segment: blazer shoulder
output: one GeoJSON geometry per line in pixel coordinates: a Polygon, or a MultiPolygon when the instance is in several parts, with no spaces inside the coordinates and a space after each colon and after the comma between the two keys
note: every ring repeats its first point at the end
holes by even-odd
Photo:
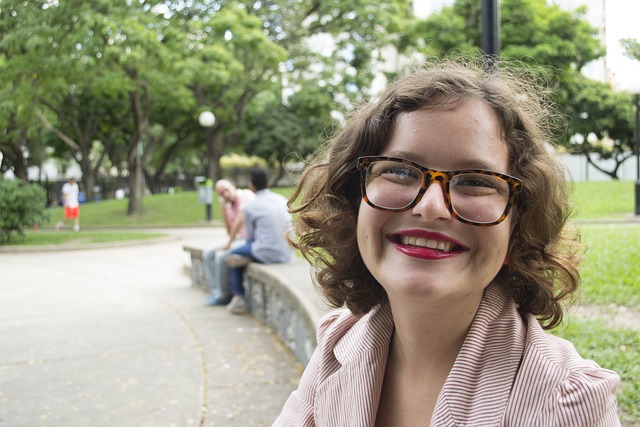
{"type": "Polygon", "coordinates": [[[537,382],[552,385],[553,393],[547,396],[551,399],[547,402],[549,413],[556,413],[553,418],[563,425],[569,425],[573,422],[579,422],[583,425],[604,426],[618,426],[616,392],[620,379],[615,372],[601,367],[594,361],[583,358],[569,341],[543,331],[534,317],[530,315],[527,320],[529,324],[526,350],[523,368],[538,377],[537,382]]]}
{"type": "Polygon", "coordinates": [[[326,314],[321,318],[317,331],[317,339],[318,347],[329,348],[333,348],[339,339],[360,319],[347,309],[342,309],[330,312],[326,314]]]}

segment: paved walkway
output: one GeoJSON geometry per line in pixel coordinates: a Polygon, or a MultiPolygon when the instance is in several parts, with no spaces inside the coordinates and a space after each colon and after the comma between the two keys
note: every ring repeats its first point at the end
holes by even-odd
{"type": "Polygon", "coordinates": [[[220,307],[204,307],[204,293],[191,287],[184,268],[188,256],[182,250],[183,244],[203,244],[223,238],[223,229],[200,228],[168,230],[175,237],[155,243],[109,248],[17,253],[0,253],[0,426],[112,427],[211,426],[268,426],[274,420],[299,377],[302,368],[273,336],[250,316],[233,316],[220,307]]]}

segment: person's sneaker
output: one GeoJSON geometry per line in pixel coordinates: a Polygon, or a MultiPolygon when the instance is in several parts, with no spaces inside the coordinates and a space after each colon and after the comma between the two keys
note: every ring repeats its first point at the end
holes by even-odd
{"type": "Polygon", "coordinates": [[[225,259],[227,266],[232,268],[243,267],[247,265],[251,262],[250,258],[239,255],[233,254],[229,254],[225,259]]]}
{"type": "Polygon", "coordinates": [[[236,303],[228,310],[233,314],[248,314],[249,310],[245,299],[241,298],[236,301],[236,303]]]}
{"type": "Polygon", "coordinates": [[[222,298],[211,296],[205,300],[205,305],[210,306],[217,306],[226,305],[230,302],[230,298],[222,298]]]}
{"type": "Polygon", "coordinates": [[[57,222],[55,225],[55,229],[58,231],[60,231],[64,226],[63,222],[57,222]]]}
{"type": "Polygon", "coordinates": [[[73,232],[78,232],[80,229],[79,225],[74,225],[73,230],[75,231],[73,232]]]}

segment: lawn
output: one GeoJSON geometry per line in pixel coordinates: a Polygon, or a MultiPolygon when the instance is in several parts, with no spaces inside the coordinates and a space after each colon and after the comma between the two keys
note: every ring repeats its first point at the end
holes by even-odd
{"type": "Polygon", "coordinates": [[[599,181],[597,182],[579,182],[575,183],[575,190],[573,198],[578,214],[577,218],[582,219],[590,219],[613,218],[617,219],[626,218],[633,215],[634,211],[634,187],[635,183],[632,181],[599,181]]]}
{"type": "MultiPolygon", "coordinates": [[[[118,200],[113,199],[81,205],[81,227],[160,227],[206,225],[205,205],[198,202],[198,192],[178,192],[171,194],[164,193],[145,197],[143,201],[143,211],[141,215],[131,216],[127,215],[128,199],[118,200]]],[[[42,226],[51,228],[62,219],[63,211],[61,207],[49,208],[50,221],[42,226]]],[[[212,214],[214,221],[222,218],[219,201],[214,200],[212,214]]],[[[292,190],[288,188],[278,188],[273,191],[289,196],[292,190]]]]}
{"type": "Polygon", "coordinates": [[[55,231],[49,230],[29,231],[23,236],[13,236],[9,242],[2,245],[7,247],[16,246],[33,246],[56,245],[64,244],[69,245],[86,244],[115,242],[151,239],[166,236],[166,233],[148,231],[130,230],[125,231],[119,230],[83,230],[77,233],[69,231],[55,231]]]}
{"type": "Polygon", "coordinates": [[[587,251],[581,267],[583,298],[583,302],[587,304],[617,304],[640,310],[640,223],[634,224],[600,225],[581,225],[580,229],[583,240],[587,247],[587,251]]]}

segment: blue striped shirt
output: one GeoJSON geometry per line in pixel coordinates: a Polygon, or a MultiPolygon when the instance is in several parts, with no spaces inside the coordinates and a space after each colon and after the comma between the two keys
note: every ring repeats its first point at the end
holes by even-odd
{"type": "Polygon", "coordinates": [[[256,198],[247,204],[243,210],[245,225],[248,236],[247,242],[251,242],[251,254],[259,261],[263,263],[276,263],[289,262],[292,257],[292,251],[284,235],[289,232],[291,225],[291,217],[288,211],[286,198],[267,189],[256,191],[256,198]]]}

